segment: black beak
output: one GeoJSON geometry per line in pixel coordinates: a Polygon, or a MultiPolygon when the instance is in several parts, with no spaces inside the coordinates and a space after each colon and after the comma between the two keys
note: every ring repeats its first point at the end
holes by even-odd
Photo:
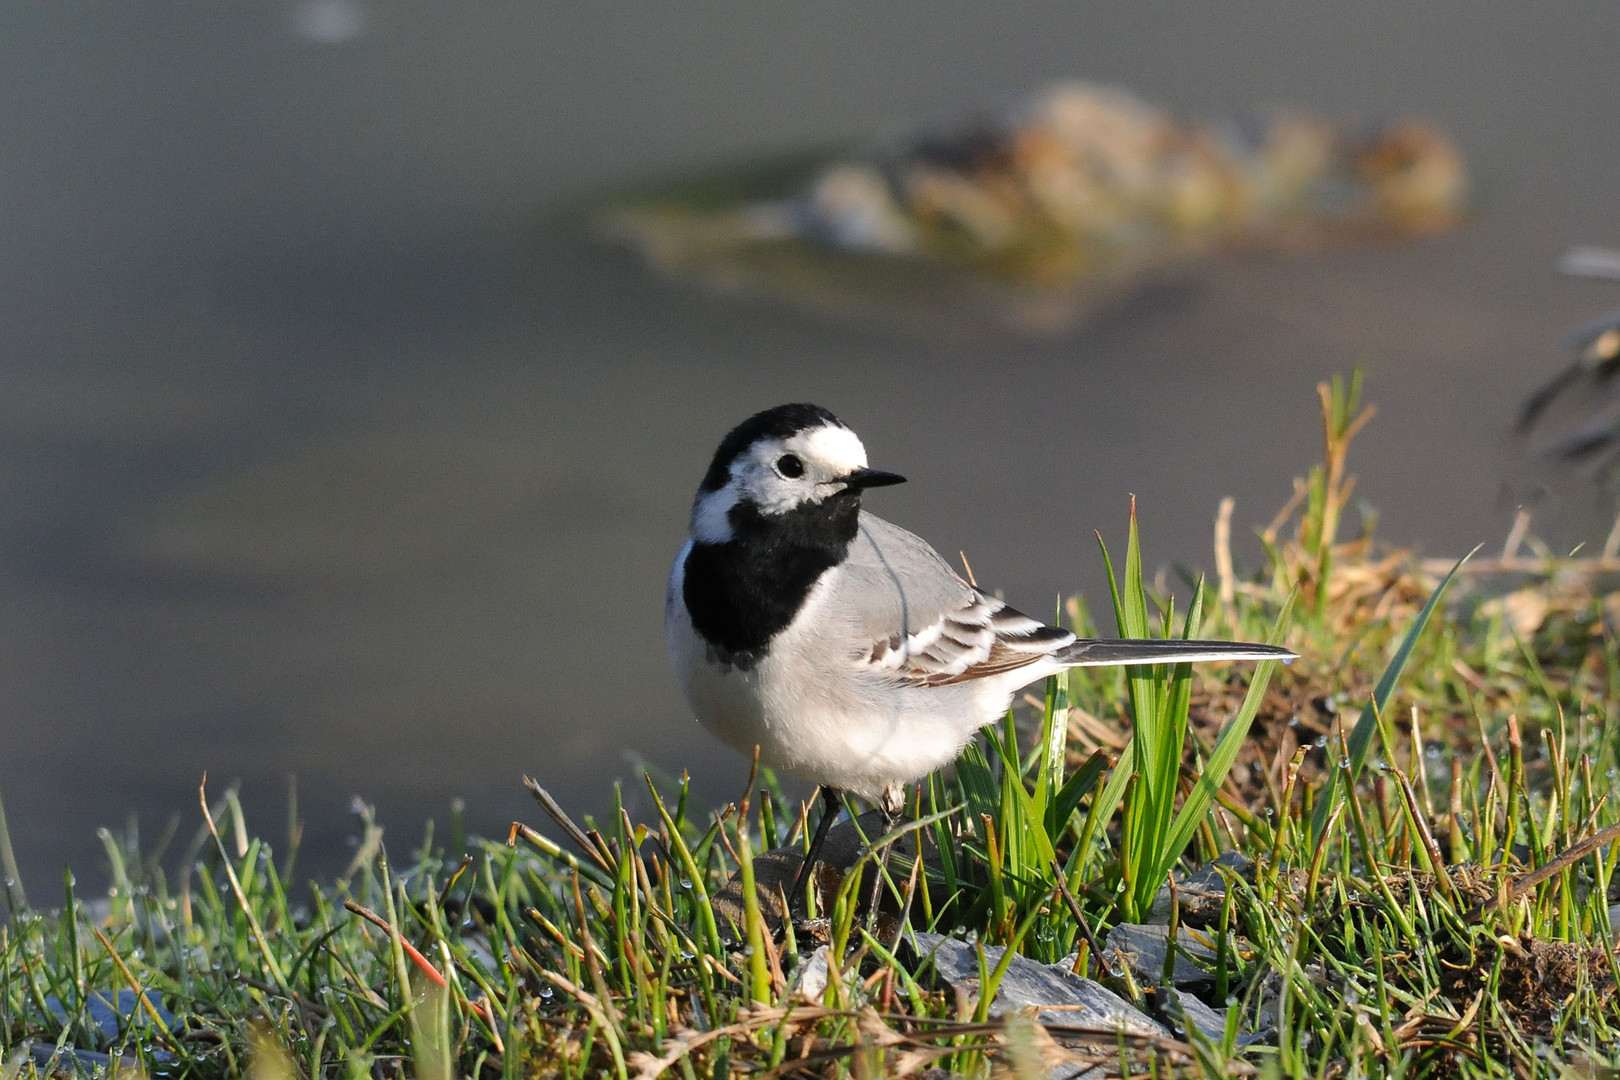
{"type": "Polygon", "coordinates": [[[841,480],[850,490],[897,485],[905,482],[905,477],[895,473],[866,468],[862,468],[847,475],[841,480]]]}

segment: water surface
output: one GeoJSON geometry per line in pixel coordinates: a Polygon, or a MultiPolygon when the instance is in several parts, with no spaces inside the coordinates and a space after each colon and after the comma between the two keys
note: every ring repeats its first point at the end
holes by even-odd
{"type": "MultiPolygon", "coordinates": [[[[1611,288],[1555,279],[1551,261],[1570,242],[1614,242],[1620,144],[1612,66],[1620,31],[1607,5],[1362,4],[1352,8],[1274,3],[1137,7],[1021,3],[943,13],[936,5],[827,3],[793,11],[627,3],[594,12],[528,4],[157,5],[97,12],[13,9],[0,17],[6,162],[0,180],[0,785],[27,884],[45,896],[62,859],[95,876],[98,826],[137,813],[149,837],[175,812],[194,829],[197,781],[243,781],[252,824],[280,836],[287,774],[297,773],[312,867],[341,860],[353,794],[377,803],[397,845],[461,795],[481,828],[536,816],[517,780],[529,771],[576,809],[600,808],[614,778],[635,782],[637,760],[694,774],[705,799],[734,795],[744,764],[688,720],[662,650],[661,589],[697,477],[725,428],[759,407],[799,398],[829,405],[864,435],[874,463],[912,478],[870,504],[949,551],[966,550],[980,581],[1037,613],[1077,586],[1101,598],[1093,528],[1122,543],[1128,495],[1138,496],[1149,562],[1206,566],[1216,502],[1235,495],[1239,525],[1266,522],[1316,453],[1315,382],[1360,363],[1381,413],[1351,456],[1386,537],[1443,555],[1501,539],[1530,474],[1508,432],[1522,394],[1562,363],[1561,330],[1615,303],[1611,288]],[[784,146],[895,131],[991,106],[1056,77],[1113,80],[1179,112],[1216,117],[1276,101],[1369,120],[1419,114],[1454,134],[1478,177],[1477,219],[1461,234],[1418,244],[1290,259],[1229,258],[1123,304],[1059,341],[916,334],[687,291],[649,278],[627,254],[598,246],[556,209],[603,190],[784,146]]],[[[1547,520],[1566,542],[1603,539],[1581,491],[1561,491],[1547,520]]]]}

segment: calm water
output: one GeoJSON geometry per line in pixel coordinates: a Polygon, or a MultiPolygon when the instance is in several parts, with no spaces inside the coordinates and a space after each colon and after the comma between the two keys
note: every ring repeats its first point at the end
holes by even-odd
{"type": "MultiPolygon", "coordinates": [[[[1034,612],[1100,577],[1091,529],[1122,542],[1128,493],[1139,496],[1150,562],[1205,565],[1215,504],[1232,494],[1240,524],[1266,522],[1316,451],[1315,382],[1361,363],[1381,413],[1351,458],[1384,536],[1444,555],[1502,538],[1529,471],[1507,433],[1521,395],[1562,363],[1558,334],[1617,301],[1611,288],[1555,279],[1549,265],[1569,242],[1615,242],[1617,22],[1609,5],[1362,4],[1351,10],[1277,3],[1135,7],[1017,4],[942,16],[934,5],[827,3],[794,11],[628,3],[572,13],[537,4],[151,5],[97,11],[42,5],[0,14],[0,571],[0,786],[29,888],[48,897],[62,859],[97,877],[96,828],[137,812],[148,836],[176,812],[194,829],[197,781],[243,780],[251,824],[280,836],[287,775],[296,773],[314,862],[341,859],[353,794],[377,802],[397,845],[462,795],[482,828],[536,817],[517,780],[529,771],[575,808],[600,807],[613,778],[634,782],[638,761],[694,773],[706,798],[730,797],[744,765],[689,722],[663,655],[660,592],[696,480],[719,434],[755,408],[803,397],[831,406],[864,435],[874,462],[912,478],[871,505],[973,563],[978,578],[1034,612]],[[1453,132],[1478,177],[1478,220],[1463,233],[1434,242],[1295,260],[1223,260],[1060,341],[930,340],[677,289],[547,216],[547,208],[605,188],[796,142],[893,131],[985,107],[1063,75],[1119,82],[1180,112],[1217,117],[1278,101],[1369,120],[1416,113],[1453,132]]],[[[1580,491],[1567,489],[1548,527],[1568,542],[1603,539],[1580,491]]]]}

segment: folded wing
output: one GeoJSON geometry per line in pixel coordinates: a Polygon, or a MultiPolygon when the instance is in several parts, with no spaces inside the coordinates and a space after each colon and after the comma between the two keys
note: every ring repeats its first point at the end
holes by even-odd
{"type": "Polygon", "coordinates": [[[1215,661],[1292,659],[1295,654],[1277,647],[1237,642],[1164,639],[1078,639],[1071,632],[1037,621],[966,583],[923,539],[863,511],[860,532],[844,565],[837,595],[830,597],[828,616],[853,640],[871,644],[852,660],[914,686],[939,686],[986,678],[1048,660],[1066,667],[1215,661]]]}

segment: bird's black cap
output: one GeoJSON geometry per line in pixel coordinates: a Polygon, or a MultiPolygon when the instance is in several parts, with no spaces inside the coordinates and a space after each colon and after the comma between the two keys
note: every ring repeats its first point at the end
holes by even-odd
{"type": "Polygon", "coordinates": [[[730,479],[730,466],[737,456],[762,437],[786,438],[805,430],[826,425],[845,426],[830,410],[808,403],[792,403],[774,407],[755,414],[733,428],[720,443],[700,486],[702,492],[719,491],[730,479]]]}

